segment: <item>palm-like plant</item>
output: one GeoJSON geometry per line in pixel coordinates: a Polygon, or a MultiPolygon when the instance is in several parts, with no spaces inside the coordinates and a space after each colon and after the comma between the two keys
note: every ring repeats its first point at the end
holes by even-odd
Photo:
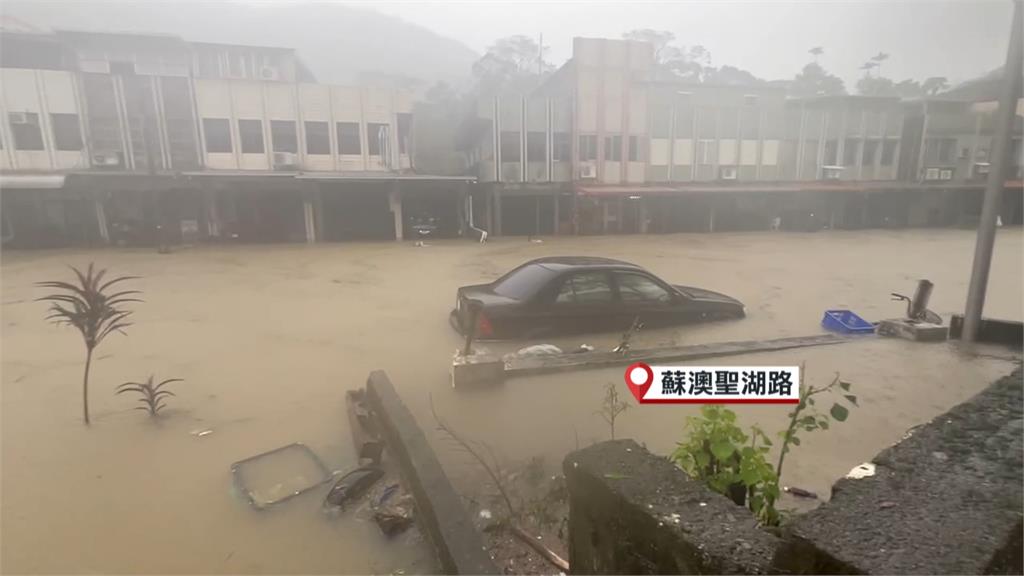
{"type": "Polygon", "coordinates": [[[115,394],[120,394],[128,392],[133,392],[139,394],[140,398],[137,400],[144,405],[134,408],[137,410],[146,410],[151,417],[156,417],[165,406],[163,398],[167,396],[176,396],[172,391],[162,389],[166,385],[173,382],[183,381],[179,378],[175,378],[164,380],[157,384],[153,384],[154,376],[150,375],[145,383],[127,382],[120,385],[116,388],[115,394]]]}
{"type": "Polygon", "coordinates": [[[130,276],[121,276],[104,281],[106,269],[95,270],[91,262],[84,275],[78,268],[71,267],[77,278],[77,284],[59,281],[51,281],[36,283],[40,287],[54,289],[59,291],[36,300],[51,303],[46,319],[60,325],[66,324],[75,327],[80,333],[86,348],[86,358],[83,376],[83,411],[85,424],[89,424],[88,390],[89,376],[93,351],[109,334],[116,331],[122,333],[131,323],[127,320],[132,312],[122,309],[126,303],[142,301],[132,296],[141,292],[137,290],[110,291],[114,285],[138,277],[130,276]]]}

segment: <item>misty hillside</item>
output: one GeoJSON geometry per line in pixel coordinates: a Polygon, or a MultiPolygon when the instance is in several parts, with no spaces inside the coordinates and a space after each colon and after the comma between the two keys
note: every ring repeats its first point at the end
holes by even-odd
{"type": "Polygon", "coordinates": [[[187,40],[292,47],[321,82],[346,83],[367,72],[413,77],[431,83],[438,79],[457,84],[470,75],[470,68],[477,55],[463,44],[392,16],[337,4],[318,3],[270,4],[214,1],[202,2],[123,2],[88,0],[55,2],[42,0],[4,0],[0,12],[42,29],[67,29],[118,32],[146,32],[176,34],[187,40]]]}

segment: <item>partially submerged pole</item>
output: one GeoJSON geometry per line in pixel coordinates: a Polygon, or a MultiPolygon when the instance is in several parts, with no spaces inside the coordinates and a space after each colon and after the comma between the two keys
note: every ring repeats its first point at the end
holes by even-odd
{"type": "Polygon", "coordinates": [[[1022,21],[1021,0],[1015,0],[1007,58],[1003,73],[1004,79],[995,120],[995,134],[992,148],[991,169],[988,175],[977,237],[976,246],[964,317],[962,340],[973,342],[976,338],[984,305],[996,231],[996,225],[1001,197],[1007,174],[1010,137],[1018,100],[1021,93],[1022,47],[1022,21]]]}

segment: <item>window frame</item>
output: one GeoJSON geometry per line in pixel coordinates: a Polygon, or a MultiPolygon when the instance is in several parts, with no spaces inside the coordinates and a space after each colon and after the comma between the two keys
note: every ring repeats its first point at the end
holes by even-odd
{"type": "Polygon", "coordinates": [[[611,272],[608,270],[579,270],[575,271],[568,271],[562,275],[555,281],[547,299],[549,305],[557,307],[609,306],[613,306],[620,302],[619,296],[614,284],[611,272]],[[580,302],[575,300],[578,295],[574,290],[574,301],[570,302],[559,302],[558,297],[561,293],[564,286],[575,278],[583,275],[591,275],[602,276],[608,288],[609,298],[607,301],[588,302],[580,302]]]}
{"type": "Polygon", "coordinates": [[[362,156],[362,129],[361,125],[358,121],[354,122],[348,121],[345,122],[337,121],[335,127],[337,142],[339,156],[362,156]],[[342,127],[355,127],[354,134],[349,133],[343,134],[342,127]],[[347,147],[342,144],[352,144],[351,136],[354,136],[354,151],[346,151],[347,147]]]}
{"type": "Polygon", "coordinates": [[[626,305],[671,304],[677,300],[678,296],[677,291],[672,288],[660,279],[648,273],[639,271],[623,270],[615,270],[612,274],[614,282],[614,288],[618,296],[619,301],[626,305]],[[619,280],[625,276],[632,276],[641,278],[649,282],[663,291],[668,296],[668,300],[627,300],[623,295],[622,284],[619,280]]]}
{"type": "Polygon", "coordinates": [[[298,154],[298,132],[296,120],[270,120],[271,142],[271,150],[274,152],[298,154]],[[274,128],[283,129],[285,125],[290,125],[291,137],[289,142],[284,142],[276,135],[279,131],[274,128]]]}
{"type": "Polygon", "coordinates": [[[330,122],[322,120],[304,120],[305,151],[307,155],[316,156],[331,156],[330,133],[330,122]],[[322,138],[322,141],[313,142],[310,137],[314,137],[318,140],[322,138]],[[323,131],[317,134],[317,130],[323,131]],[[317,144],[313,147],[311,144],[317,144]],[[311,132],[311,127],[314,128],[311,132]]]}
{"type": "Polygon", "coordinates": [[[264,138],[264,128],[262,119],[241,118],[237,120],[239,137],[239,145],[240,153],[245,154],[266,154],[266,148],[264,138]],[[259,140],[259,150],[247,149],[247,136],[251,137],[258,134],[259,140]],[[258,126],[258,131],[253,132],[243,131],[243,124],[250,126],[258,126]]]}
{"type": "Polygon", "coordinates": [[[234,144],[231,131],[230,119],[226,118],[212,117],[203,117],[202,120],[204,150],[208,154],[230,154],[234,152],[234,144]],[[211,133],[221,139],[226,134],[226,146],[213,146],[212,143],[218,143],[222,140],[211,141],[211,133]],[[222,128],[225,134],[216,134],[222,128]],[[210,129],[214,127],[218,128],[214,132],[210,129]]]}
{"type": "Polygon", "coordinates": [[[8,112],[8,120],[11,130],[13,150],[18,151],[42,151],[46,149],[45,142],[43,135],[40,114],[37,112],[8,112]],[[15,114],[24,114],[28,118],[34,118],[34,121],[19,123],[10,122],[11,116],[15,114]],[[35,130],[34,134],[25,134],[20,137],[18,133],[23,130],[22,126],[34,126],[35,130]],[[31,135],[31,139],[26,137],[31,135]]]}
{"type": "Polygon", "coordinates": [[[84,146],[82,135],[79,115],[76,113],[50,113],[50,120],[54,149],[58,151],[73,152],[79,152],[83,150],[84,146]],[[57,119],[67,119],[67,127],[74,129],[73,134],[67,134],[61,135],[58,131],[58,125],[62,123],[57,119]]]}
{"type": "Polygon", "coordinates": [[[622,134],[613,134],[611,135],[606,135],[604,142],[603,158],[605,162],[622,162],[622,134]]]}

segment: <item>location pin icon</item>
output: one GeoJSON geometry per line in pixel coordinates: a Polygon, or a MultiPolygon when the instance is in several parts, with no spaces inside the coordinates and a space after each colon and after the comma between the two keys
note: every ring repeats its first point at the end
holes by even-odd
{"type": "Polygon", "coordinates": [[[643,401],[643,397],[654,378],[653,372],[649,365],[639,362],[631,365],[626,369],[624,377],[627,385],[632,394],[638,403],[643,401]]]}

